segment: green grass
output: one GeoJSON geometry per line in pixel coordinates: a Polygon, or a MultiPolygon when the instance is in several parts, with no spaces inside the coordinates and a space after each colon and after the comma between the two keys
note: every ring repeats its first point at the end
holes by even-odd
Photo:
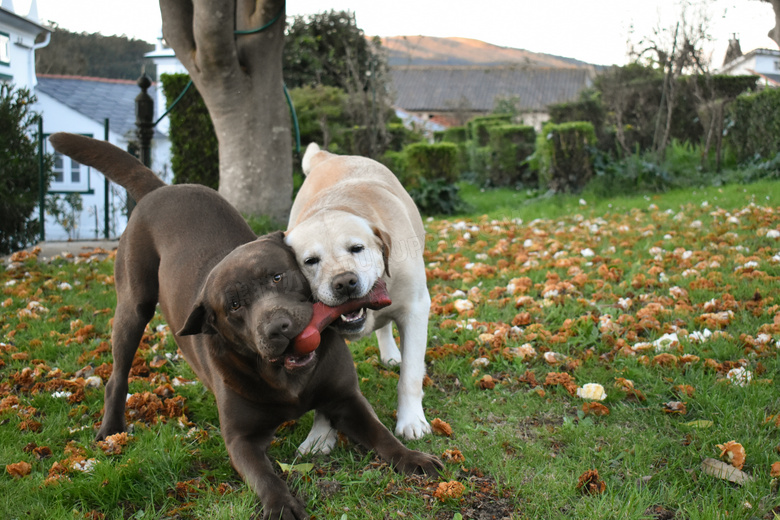
{"type": "MultiPolygon", "coordinates": [[[[465,461],[448,463],[441,479],[412,478],[395,473],[372,453],[347,441],[330,455],[296,460],[295,449],[311,427],[311,414],[280,430],[269,452],[271,459],[288,464],[313,462],[314,470],[284,476],[311,513],[321,519],[406,518],[448,520],[458,518],[776,519],[780,516],[777,480],[770,476],[772,464],[780,460],[780,428],[766,418],[780,413],[778,344],[780,327],[780,241],[766,231],[780,229],[780,183],[676,191],[659,195],[600,199],[584,196],[534,199],[527,193],[464,187],[461,193],[474,210],[471,215],[429,220],[426,259],[433,303],[429,336],[428,375],[424,404],[429,420],[440,419],[452,426],[452,437],[433,435],[406,445],[441,456],[448,450],[460,450],[465,461]],[[744,471],[753,478],[742,486],[702,473],[702,460],[721,456],[717,445],[734,440],[745,448],[744,471]],[[605,387],[607,416],[584,415],[583,399],[545,381],[550,372],[568,373],[576,386],[597,382],[605,387]],[[632,347],[676,331],[680,343],[671,351],[677,363],[667,367],[652,348],[627,354],[632,347]],[[587,495],[577,488],[579,477],[595,469],[606,486],[603,493],[587,495]],[[462,496],[441,501],[433,495],[439,483],[455,480],[466,487],[462,496]],[[754,375],[744,388],[727,381],[727,370],[740,364],[754,375]],[[707,328],[724,333],[697,344],[687,334],[707,328]],[[645,400],[615,386],[617,378],[630,379],[645,400]],[[511,350],[529,343],[537,355],[522,360],[511,350]],[[685,414],[665,413],[669,401],[685,402],[685,414]],[[709,322],[719,310],[733,313],[722,326],[709,322]],[[468,298],[474,311],[460,313],[452,304],[468,298]],[[555,352],[564,360],[556,366],[545,361],[544,352],[555,352]],[[496,387],[483,390],[479,384],[489,374],[496,387]],[[527,288],[511,295],[504,290],[510,283],[527,288]],[[694,394],[685,396],[679,385],[689,385],[694,394]]],[[[113,306],[112,261],[38,263],[34,258],[0,272],[0,401],[0,470],[19,461],[31,464],[31,473],[20,478],[0,474],[0,518],[17,519],[149,519],[246,518],[260,512],[260,504],[230,466],[220,434],[214,398],[199,384],[173,387],[186,404],[186,418],[166,417],[154,423],[136,422],[121,454],[107,455],[92,441],[103,404],[102,388],[86,388],[80,403],[51,395],[83,368],[112,362],[108,351],[113,306]],[[91,473],[66,468],[64,480],[46,483],[55,461],[67,465],[69,460],[96,459],[91,473]],[[22,316],[32,300],[49,309],[34,316],[22,316]],[[52,456],[38,460],[32,445],[49,447],[52,456]]],[[[351,344],[362,389],[384,423],[393,428],[398,369],[379,365],[373,336],[351,344]]],[[[195,378],[183,360],[168,362],[131,382],[132,393],[148,392],[175,378],[195,378]]],[[[177,352],[172,336],[156,316],[139,355],[149,364],[177,352]]]]}

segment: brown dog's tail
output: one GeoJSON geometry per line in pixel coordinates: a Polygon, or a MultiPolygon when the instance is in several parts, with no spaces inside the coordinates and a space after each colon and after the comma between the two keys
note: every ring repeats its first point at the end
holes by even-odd
{"type": "Polygon", "coordinates": [[[165,185],[153,172],[132,155],[108,142],[70,133],[59,132],[51,135],[49,139],[54,149],[63,154],[68,156],[82,164],[95,168],[111,180],[124,187],[132,198],[137,202],[150,192],[165,185]]]}

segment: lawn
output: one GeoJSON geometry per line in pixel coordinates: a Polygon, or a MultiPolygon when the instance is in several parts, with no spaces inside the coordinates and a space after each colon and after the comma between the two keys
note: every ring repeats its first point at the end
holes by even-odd
{"type": "MultiPolygon", "coordinates": [[[[281,429],[269,455],[317,519],[568,519],[572,518],[681,519],[779,519],[780,431],[779,352],[780,327],[780,183],[763,183],[598,201],[580,197],[531,200],[525,192],[463,190],[473,215],[428,219],[426,258],[432,300],[424,407],[438,433],[406,445],[441,456],[447,466],[441,479],[428,479],[399,475],[373,454],[344,439],[331,455],[296,460],[295,449],[309,430],[311,414],[281,429]]],[[[33,257],[4,265],[0,277],[0,519],[149,519],[246,518],[260,510],[257,500],[231,468],[220,434],[214,401],[179,356],[171,333],[159,316],[152,321],[139,351],[130,388],[130,434],[99,445],[93,441],[103,402],[103,388],[110,370],[109,340],[114,303],[112,260],[87,254],[80,258],[39,262],[33,257]]],[[[381,420],[392,429],[398,370],[380,365],[374,337],[351,344],[361,385],[381,420]]]]}

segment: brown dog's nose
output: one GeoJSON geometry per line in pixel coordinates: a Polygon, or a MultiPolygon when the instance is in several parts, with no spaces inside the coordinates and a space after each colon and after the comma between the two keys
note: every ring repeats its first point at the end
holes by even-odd
{"type": "Polygon", "coordinates": [[[356,274],[352,272],[345,272],[334,277],[332,281],[332,289],[337,295],[344,296],[352,296],[357,289],[358,282],[358,278],[356,274]]]}
{"type": "Polygon", "coordinates": [[[277,314],[270,320],[265,329],[266,331],[266,335],[271,339],[277,339],[283,337],[288,338],[292,325],[292,321],[290,317],[286,315],[281,315],[277,314]]]}

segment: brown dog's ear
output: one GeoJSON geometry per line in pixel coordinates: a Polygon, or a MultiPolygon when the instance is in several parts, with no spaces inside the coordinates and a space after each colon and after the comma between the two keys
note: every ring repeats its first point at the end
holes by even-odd
{"type": "Polygon", "coordinates": [[[382,255],[385,268],[385,273],[388,277],[390,276],[389,263],[389,259],[391,248],[391,239],[388,233],[378,227],[374,227],[373,230],[374,234],[378,237],[381,243],[382,247],[382,255]]]}
{"type": "Polygon", "coordinates": [[[200,334],[216,334],[217,332],[211,323],[213,320],[213,314],[202,302],[194,306],[182,329],[175,334],[179,336],[184,336],[200,334]]]}

